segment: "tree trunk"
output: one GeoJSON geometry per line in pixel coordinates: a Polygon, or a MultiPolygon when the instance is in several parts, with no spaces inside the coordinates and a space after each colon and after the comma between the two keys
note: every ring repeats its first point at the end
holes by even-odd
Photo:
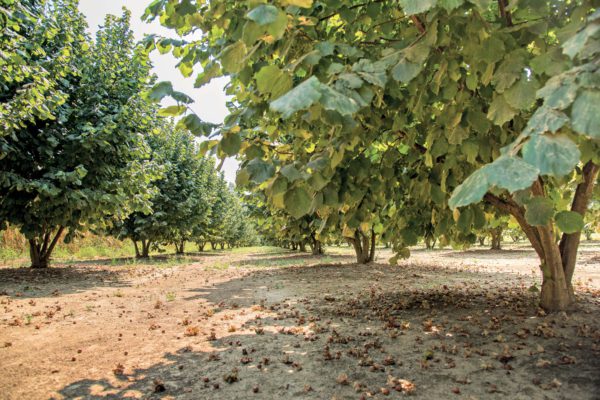
{"type": "MultiPolygon", "coordinates": [[[[511,198],[505,199],[489,193],[484,196],[487,202],[514,216],[540,258],[543,277],[540,299],[540,306],[548,311],[559,311],[568,309],[575,301],[572,279],[576,263],[577,252],[580,241],[581,231],[569,234],[564,233],[559,243],[555,242],[555,232],[552,222],[543,226],[530,226],[525,219],[525,209],[511,198]]],[[[577,212],[584,216],[587,211],[588,204],[591,198],[595,182],[598,175],[599,167],[590,161],[583,167],[583,179],[577,186],[571,207],[571,211],[577,212]]],[[[546,196],[542,182],[540,178],[531,186],[532,193],[536,196],[546,196]]]]}
{"type": "Polygon", "coordinates": [[[502,228],[494,228],[492,229],[491,230],[491,250],[501,250],[502,232],[503,232],[502,228]]]}
{"type": "Polygon", "coordinates": [[[349,244],[353,246],[356,254],[357,263],[362,264],[366,264],[374,260],[375,250],[375,243],[376,237],[374,232],[372,229],[370,235],[366,235],[358,228],[353,238],[347,238],[349,244]]]}
{"type": "Polygon", "coordinates": [[[135,256],[136,258],[140,258],[141,256],[139,249],[139,247],[137,241],[132,239],[134,245],[135,251],[135,256]]]}
{"type": "Polygon", "coordinates": [[[216,250],[217,248],[217,243],[212,241],[210,242],[212,250],[216,250]]]}
{"type": "Polygon", "coordinates": [[[298,248],[297,243],[293,242],[292,242],[291,246],[293,251],[296,251],[298,248]]]}
{"type": "Polygon", "coordinates": [[[309,242],[309,246],[311,247],[311,251],[312,255],[322,255],[323,253],[322,244],[316,237],[314,233],[311,233],[310,239],[309,242]]]}
{"type": "Polygon", "coordinates": [[[40,247],[35,240],[29,240],[30,248],[30,252],[31,268],[47,268],[49,264],[49,259],[40,253],[40,247]]]}
{"type": "Polygon", "coordinates": [[[220,242],[219,245],[221,250],[224,250],[225,244],[224,242],[220,242]]]}
{"type": "Polygon", "coordinates": [[[198,248],[199,252],[203,252],[206,244],[206,242],[202,241],[201,241],[196,244],[198,244],[198,248]]]}
{"type": "Polygon", "coordinates": [[[478,241],[480,245],[480,246],[484,246],[485,245],[485,241],[486,237],[484,236],[480,236],[478,237],[478,241]]]}
{"type": "Polygon", "coordinates": [[[433,237],[428,235],[429,236],[425,236],[424,240],[426,248],[426,249],[430,250],[434,248],[435,244],[435,239],[434,241],[433,237]]]}
{"type": "Polygon", "coordinates": [[[299,242],[298,247],[299,245],[299,251],[302,252],[306,252],[306,243],[304,241],[300,241],[302,242],[299,242]]]}
{"type": "Polygon", "coordinates": [[[41,237],[32,239],[29,240],[29,248],[30,252],[31,268],[48,268],[51,255],[62,234],[64,231],[64,227],[60,226],[54,236],[52,231],[47,231],[42,233],[41,237]]]}
{"type": "Polygon", "coordinates": [[[175,243],[176,254],[180,255],[184,254],[185,250],[185,240],[182,240],[178,242],[180,243],[175,243]]]}
{"type": "Polygon", "coordinates": [[[150,240],[142,239],[141,242],[142,251],[140,255],[138,257],[136,254],[136,257],[141,258],[148,258],[149,256],[149,251],[151,243],[151,241],[150,240]]]}

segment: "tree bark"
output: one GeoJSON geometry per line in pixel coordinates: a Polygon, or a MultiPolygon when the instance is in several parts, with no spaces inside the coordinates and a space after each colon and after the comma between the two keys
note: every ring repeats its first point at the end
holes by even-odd
{"type": "MultiPolygon", "coordinates": [[[[503,199],[489,193],[484,196],[487,202],[513,215],[530,241],[541,261],[540,267],[543,275],[540,299],[540,306],[548,311],[559,311],[568,309],[575,301],[572,279],[576,263],[577,252],[582,232],[563,234],[560,243],[556,243],[554,227],[552,223],[542,226],[530,226],[525,219],[525,210],[512,199],[503,199]]],[[[599,166],[594,164],[590,161],[583,168],[583,180],[577,186],[571,207],[571,211],[577,212],[584,216],[587,211],[588,206],[599,170],[599,166]]],[[[542,182],[540,178],[531,186],[532,193],[536,196],[546,196],[542,182]]]]}
{"type": "Polygon", "coordinates": [[[140,258],[141,256],[138,245],[137,241],[132,239],[134,246],[135,250],[135,254],[136,258],[140,258]]]}
{"type": "Polygon", "coordinates": [[[52,231],[44,232],[40,238],[30,239],[29,243],[31,266],[33,268],[48,268],[51,255],[65,228],[61,225],[54,236],[52,231]]]}
{"type": "Polygon", "coordinates": [[[309,244],[311,248],[311,251],[312,255],[319,255],[323,254],[322,244],[316,237],[314,233],[311,233],[309,244]]]}
{"type": "MultiPolygon", "coordinates": [[[[588,207],[599,171],[600,167],[590,161],[583,167],[583,181],[578,184],[571,207],[571,211],[577,212],[583,216],[586,214],[588,207]]],[[[573,290],[571,284],[572,277],[575,269],[578,248],[580,243],[581,231],[570,234],[563,234],[559,246],[563,267],[565,271],[565,275],[570,287],[571,293],[573,290]]]]}
{"type": "Polygon", "coordinates": [[[221,250],[224,250],[225,244],[224,242],[220,242],[219,245],[221,250]]]}
{"type": "Polygon", "coordinates": [[[198,248],[199,252],[203,252],[206,244],[207,243],[203,241],[199,241],[201,242],[198,242],[198,248]]]}
{"type": "Polygon", "coordinates": [[[376,238],[375,233],[371,229],[371,234],[367,235],[358,228],[353,238],[347,237],[349,244],[353,246],[356,254],[357,263],[362,264],[366,264],[374,260],[375,250],[375,244],[376,238]]]}
{"type": "Polygon", "coordinates": [[[182,240],[178,242],[180,243],[175,243],[176,253],[177,254],[179,255],[184,254],[185,250],[185,240],[182,240]]]}
{"type": "Polygon", "coordinates": [[[149,258],[149,251],[151,243],[151,241],[150,240],[142,239],[141,242],[142,251],[139,257],[140,258],[149,258]]]}
{"type": "Polygon", "coordinates": [[[491,250],[501,250],[501,246],[502,236],[503,229],[499,227],[491,229],[491,250]]]}
{"type": "Polygon", "coordinates": [[[216,242],[211,241],[210,243],[211,245],[212,250],[216,250],[217,249],[217,245],[216,242]]]}
{"type": "Polygon", "coordinates": [[[484,246],[485,245],[485,241],[486,237],[484,236],[480,236],[479,235],[478,240],[480,246],[484,246]]]}
{"type": "Polygon", "coordinates": [[[302,252],[306,252],[306,242],[302,241],[300,241],[298,245],[299,247],[299,251],[302,252]]]}

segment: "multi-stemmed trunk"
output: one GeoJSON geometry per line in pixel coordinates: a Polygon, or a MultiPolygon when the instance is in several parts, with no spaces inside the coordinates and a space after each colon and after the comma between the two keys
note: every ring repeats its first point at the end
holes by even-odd
{"type": "Polygon", "coordinates": [[[210,242],[212,250],[216,250],[217,248],[217,243],[213,241],[210,242]]]}
{"type": "Polygon", "coordinates": [[[185,253],[185,240],[180,240],[179,242],[175,243],[176,254],[180,255],[185,253]]]}
{"type": "Polygon", "coordinates": [[[323,254],[323,250],[321,241],[317,239],[315,235],[311,234],[309,245],[311,248],[312,255],[319,255],[323,254]]]}
{"type": "Polygon", "coordinates": [[[224,250],[225,244],[224,242],[220,242],[219,245],[221,250],[224,250]]]}
{"type": "Polygon", "coordinates": [[[372,228],[370,234],[365,234],[361,229],[357,229],[353,237],[347,237],[348,242],[353,246],[356,255],[357,263],[362,264],[366,264],[374,260],[375,252],[376,236],[372,228]]]}
{"type": "MultiPolygon", "coordinates": [[[[548,311],[567,310],[575,301],[572,279],[576,263],[577,253],[581,237],[581,231],[573,233],[564,233],[558,243],[555,239],[555,228],[552,222],[541,226],[532,226],[525,220],[525,208],[511,198],[503,198],[489,193],[484,196],[487,202],[510,214],[516,219],[535,250],[541,261],[540,267],[543,277],[540,298],[540,306],[548,311]]],[[[594,164],[590,161],[583,167],[583,179],[577,186],[570,210],[585,216],[600,166],[594,164]]],[[[532,192],[534,196],[546,196],[542,181],[538,180],[532,186],[532,192]]]]}
{"type": "Polygon", "coordinates": [[[138,241],[134,240],[133,241],[135,249],[136,254],[136,258],[148,258],[149,256],[149,251],[151,243],[151,240],[141,239],[140,244],[138,244],[138,241]]]}
{"type": "Polygon", "coordinates": [[[490,230],[491,236],[491,250],[501,250],[501,245],[503,229],[500,227],[495,227],[497,228],[493,228],[490,230]]]}
{"type": "Polygon", "coordinates": [[[430,250],[434,248],[436,243],[436,238],[432,235],[428,235],[426,236],[425,236],[424,240],[426,248],[430,250]]]}
{"type": "Polygon", "coordinates": [[[205,247],[206,243],[205,241],[200,241],[198,242],[197,243],[198,247],[198,251],[201,252],[203,252],[205,247]]]}
{"type": "Polygon", "coordinates": [[[29,240],[29,245],[31,264],[31,268],[47,268],[49,265],[50,258],[53,251],[61,236],[64,231],[64,227],[60,226],[57,230],[51,229],[44,232],[38,237],[29,240]]]}

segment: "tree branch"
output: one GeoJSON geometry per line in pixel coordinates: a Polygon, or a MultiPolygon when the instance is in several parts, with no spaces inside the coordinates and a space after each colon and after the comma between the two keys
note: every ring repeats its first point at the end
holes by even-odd
{"type": "MultiPolygon", "coordinates": [[[[577,186],[573,200],[571,210],[585,216],[588,206],[599,171],[600,167],[588,160],[583,169],[583,181],[577,186]]],[[[581,235],[581,231],[568,234],[564,232],[559,244],[559,248],[567,282],[571,282],[576,263],[577,252],[581,235]]]]}
{"type": "Polygon", "coordinates": [[[508,26],[513,26],[511,12],[506,10],[506,6],[507,6],[506,0],[498,0],[498,3],[500,11],[501,17],[505,19],[507,27],[508,26]]]}
{"type": "Polygon", "coordinates": [[[64,226],[60,226],[56,234],[47,250],[45,254],[46,257],[50,255],[58,242],[65,228],[64,226]]]}
{"type": "Polygon", "coordinates": [[[501,210],[506,212],[513,216],[517,221],[541,260],[544,260],[544,252],[539,233],[529,224],[527,222],[525,218],[525,211],[523,207],[519,205],[511,199],[509,200],[504,199],[490,193],[487,193],[484,197],[485,201],[501,210]]]}
{"type": "Polygon", "coordinates": [[[421,35],[425,33],[426,31],[425,27],[418,17],[416,15],[412,15],[411,18],[411,19],[419,31],[421,35]]]}

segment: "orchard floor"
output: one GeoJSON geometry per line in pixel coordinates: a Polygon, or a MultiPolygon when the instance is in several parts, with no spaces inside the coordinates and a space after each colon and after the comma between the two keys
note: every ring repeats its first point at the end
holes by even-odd
{"type": "Polygon", "coordinates": [[[266,248],[190,254],[182,258],[163,256],[142,264],[129,259],[83,261],[54,267],[45,271],[0,267],[0,399],[124,398],[203,399],[322,399],[399,398],[408,394],[420,399],[600,399],[600,244],[583,243],[576,273],[578,309],[572,312],[546,315],[535,306],[540,278],[534,253],[523,245],[496,252],[480,248],[462,252],[446,250],[414,250],[412,258],[396,266],[387,265],[388,251],[380,250],[378,262],[365,266],[355,264],[348,248],[336,248],[319,257],[266,248]]]}

